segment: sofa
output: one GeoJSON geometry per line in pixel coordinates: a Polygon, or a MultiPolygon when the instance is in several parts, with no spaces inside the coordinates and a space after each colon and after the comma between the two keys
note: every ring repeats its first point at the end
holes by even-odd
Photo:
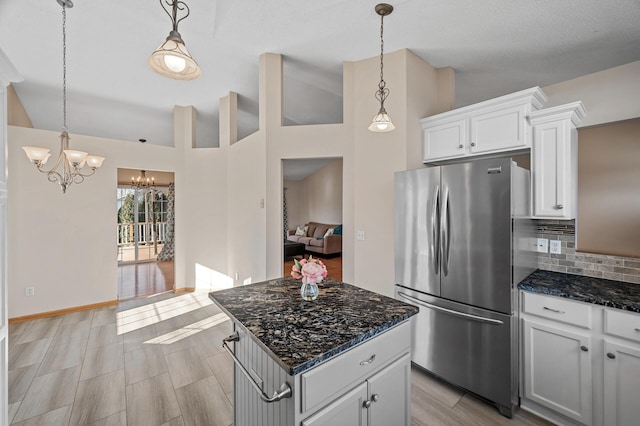
{"type": "Polygon", "coordinates": [[[307,231],[302,235],[296,235],[297,229],[288,230],[287,240],[305,244],[305,251],[315,253],[327,256],[341,254],[342,248],[342,234],[336,234],[326,235],[328,230],[337,228],[341,230],[341,225],[337,225],[314,222],[310,222],[301,227],[297,227],[307,231]]]}

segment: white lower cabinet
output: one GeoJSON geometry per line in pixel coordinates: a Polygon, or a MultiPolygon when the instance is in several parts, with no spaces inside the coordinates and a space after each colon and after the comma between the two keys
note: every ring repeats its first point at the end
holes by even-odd
{"type": "Polygon", "coordinates": [[[521,292],[521,323],[522,329],[521,360],[522,370],[520,391],[521,407],[561,425],[631,426],[640,424],[640,314],[593,304],[572,301],[562,298],[525,292],[521,292]]]}
{"type": "Polygon", "coordinates": [[[302,422],[303,426],[373,426],[410,425],[410,400],[409,390],[410,386],[410,356],[407,352],[405,355],[380,371],[306,420],[302,422]]]}
{"type": "Polygon", "coordinates": [[[553,327],[544,325],[524,319],[523,324],[524,331],[524,396],[532,401],[536,402],[568,417],[587,425],[591,424],[591,408],[592,392],[591,369],[591,338],[583,333],[577,333],[566,326],[560,325],[553,327]]]}
{"type": "Polygon", "coordinates": [[[367,412],[364,405],[368,395],[367,388],[367,383],[362,383],[354,389],[337,399],[337,400],[314,415],[302,422],[302,426],[367,426],[367,412]]]}

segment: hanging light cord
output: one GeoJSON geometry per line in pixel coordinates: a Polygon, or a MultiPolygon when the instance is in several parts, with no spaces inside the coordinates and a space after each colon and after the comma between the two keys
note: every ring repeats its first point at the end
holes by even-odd
{"type": "Polygon", "coordinates": [[[381,14],[380,39],[381,39],[380,68],[380,81],[378,85],[378,90],[375,95],[376,99],[378,99],[381,104],[381,108],[384,108],[384,102],[387,97],[389,93],[389,89],[386,88],[386,83],[383,77],[383,67],[384,45],[383,32],[384,18],[384,14],[381,14]]]}
{"type": "Polygon", "coordinates": [[[66,76],[66,20],[66,5],[63,1],[62,5],[62,9],[63,23],[62,29],[63,37],[63,128],[63,132],[67,132],[67,99],[66,76]]]}

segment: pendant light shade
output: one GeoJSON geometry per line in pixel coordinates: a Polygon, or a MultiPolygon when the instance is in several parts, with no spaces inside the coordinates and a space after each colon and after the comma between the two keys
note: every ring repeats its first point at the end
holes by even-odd
{"type": "Polygon", "coordinates": [[[166,39],[152,54],[148,61],[151,68],[155,71],[162,75],[173,79],[184,80],[193,80],[198,78],[201,74],[200,68],[187,49],[183,40],[178,30],[178,24],[189,15],[189,8],[184,2],[175,0],[165,2],[171,7],[171,11],[167,10],[164,1],[160,0],[160,4],[171,19],[173,28],[166,39]],[[186,11],[185,15],[179,19],[177,17],[178,11],[186,11]]]}
{"type": "Polygon", "coordinates": [[[380,50],[380,81],[378,85],[378,89],[375,94],[376,99],[380,102],[380,108],[378,112],[374,117],[368,128],[369,131],[376,132],[389,132],[395,130],[395,126],[385,109],[384,103],[389,94],[389,90],[386,86],[383,75],[384,42],[383,35],[383,31],[384,17],[391,14],[393,11],[393,6],[385,3],[382,3],[375,6],[376,13],[381,17],[380,36],[381,47],[380,50]]]}
{"type": "Polygon", "coordinates": [[[369,131],[376,132],[389,132],[395,130],[395,126],[391,120],[391,119],[384,108],[381,108],[379,112],[375,115],[371,123],[368,128],[369,131]]]}

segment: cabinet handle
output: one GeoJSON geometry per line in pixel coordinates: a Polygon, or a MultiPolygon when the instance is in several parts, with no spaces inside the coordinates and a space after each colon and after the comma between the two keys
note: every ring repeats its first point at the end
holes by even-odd
{"type": "Polygon", "coordinates": [[[585,352],[588,352],[588,348],[587,347],[583,345],[580,349],[585,352]]]}
{"type": "Polygon", "coordinates": [[[368,409],[369,408],[370,408],[372,401],[370,400],[365,400],[363,403],[363,407],[368,409]]]}
{"type": "Polygon", "coordinates": [[[561,210],[565,207],[561,204],[559,204],[555,207],[559,210],[561,210]]]}
{"type": "Polygon", "coordinates": [[[361,361],[359,364],[361,365],[359,366],[364,366],[372,363],[375,359],[376,355],[374,353],[369,359],[365,361],[361,361]]]}
{"type": "Polygon", "coordinates": [[[559,310],[555,309],[544,306],[543,309],[546,310],[556,313],[563,314],[566,312],[559,310]]]}
{"type": "Polygon", "coordinates": [[[473,147],[476,145],[473,141],[470,145],[473,147]]]}
{"type": "Polygon", "coordinates": [[[607,357],[611,359],[615,359],[617,357],[612,353],[607,353],[607,357]]]}
{"type": "Polygon", "coordinates": [[[374,402],[378,402],[380,398],[379,395],[380,394],[373,394],[371,398],[372,401],[374,402]]]}
{"type": "Polygon", "coordinates": [[[636,332],[640,332],[640,328],[636,328],[634,329],[636,332]]]}
{"type": "Polygon", "coordinates": [[[458,149],[463,149],[463,145],[461,143],[459,146],[458,144],[458,149]]]}

